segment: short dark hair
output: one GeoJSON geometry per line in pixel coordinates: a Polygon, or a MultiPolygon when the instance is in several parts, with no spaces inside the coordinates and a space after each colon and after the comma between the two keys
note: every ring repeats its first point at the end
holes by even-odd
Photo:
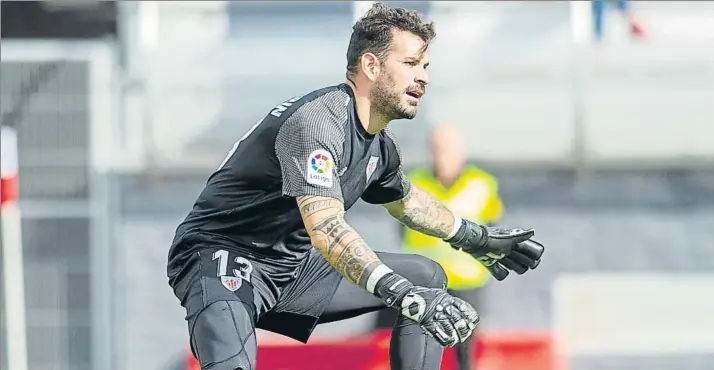
{"type": "Polygon", "coordinates": [[[353,26],[352,33],[346,55],[347,63],[347,77],[353,76],[358,71],[361,57],[366,53],[373,53],[381,60],[385,60],[391,48],[392,36],[392,31],[397,30],[409,32],[421,38],[425,43],[425,49],[436,36],[434,22],[427,22],[417,11],[400,8],[390,7],[381,3],[376,3],[353,26]]]}

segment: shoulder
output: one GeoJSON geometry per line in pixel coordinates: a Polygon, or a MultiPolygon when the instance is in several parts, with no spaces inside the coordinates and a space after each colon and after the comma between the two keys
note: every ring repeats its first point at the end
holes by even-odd
{"type": "Polygon", "coordinates": [[[349,101],[349,95],[338,86],[334,86],[318,90],[311,93],[301,99],[305,99],[302,103],[287,119],[285,124],[291,126],[295,129],[310,129],[316,133],[323,131],[329,131],[333,132],[336,130],[344,132],[346,122],[348,114],[347,104],[349,101]]]}
{"type": "Polygon", "coordinates": [[[277,135],[275,144],[278,151],[292,151],[305,152],[319,150],[328,150],[334,157],[339,157],[343,152],[346,139],[346,126],[347,110],[345,106],[350,96],[339,85],[318,90],[300,98],[289,109],[284,112],[285,116],[277,135]]]}
{"type": "Polygon", "coordinates": [[[381,135],[385,142],[391,145],[397,145],[396,142],[396,138],[394,134],[391,129],[388,127],[383,130],[382,129],[381,135]]]}

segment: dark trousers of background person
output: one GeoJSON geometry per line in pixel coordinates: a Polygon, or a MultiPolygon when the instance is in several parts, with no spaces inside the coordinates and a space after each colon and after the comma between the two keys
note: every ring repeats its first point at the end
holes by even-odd
{"type": "MultiPolygon", "coordinates": [[[[458,367],[458,370],[473,370],[477,369],[474,357],[475,346],[478,333],[478,328],[469,339],[463,343],[455,347],[458,367]]],[[[449,293],[454,296],[462,299],[470,304],[482,315],[481,308],[481,289],[459,290],[453,290],[449,289],[449,293]]],[[[389,329],[393,328],[398,312],[394,310],[382,310],[378,312],[377,325],[377,329],[389,329]]]]}

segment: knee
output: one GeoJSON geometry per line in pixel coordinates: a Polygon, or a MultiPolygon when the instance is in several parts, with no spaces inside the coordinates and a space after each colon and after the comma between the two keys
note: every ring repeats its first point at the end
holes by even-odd
{"type": "Polygon", "coordinates": [[[428,258],[421,256],[414,256],[414,262],[419,266],[412,271],[415,275],[413,279],[409,279],[413,284],[430,288],[446,288],[448,281],[447,276],[442,266],[438,263],[428,258]]]}
{"type": "Polygon", "coordinates": [[[250,312],[242,302],[236,301],[218,301],[209,305],[198,314],[190,328],[192,350],[200,364],[202,370],[248,370],[253,368],[257,351],[255,336],[250,312]]]}

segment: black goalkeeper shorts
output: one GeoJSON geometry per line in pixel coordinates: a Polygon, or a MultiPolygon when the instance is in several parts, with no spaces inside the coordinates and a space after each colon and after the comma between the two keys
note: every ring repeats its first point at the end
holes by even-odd
{"type": "Polygon", "coordinates": [[[174,292],[186,310],[192,351],[203,369],[240,369],[253,370],[256,342],[254,328],[260,328],[290,337],[302,342],[307,341],[343,278],[317,251],[312,250],[306,259],[295,271],[295,279],[287,283],[275,283],[257,258],[250,258],[246,255],[218,247],[205,246],[186,262],[178,276],[171,280],[174,292]],[[242,348],[222,344],[240,343],[242,348]]]}

